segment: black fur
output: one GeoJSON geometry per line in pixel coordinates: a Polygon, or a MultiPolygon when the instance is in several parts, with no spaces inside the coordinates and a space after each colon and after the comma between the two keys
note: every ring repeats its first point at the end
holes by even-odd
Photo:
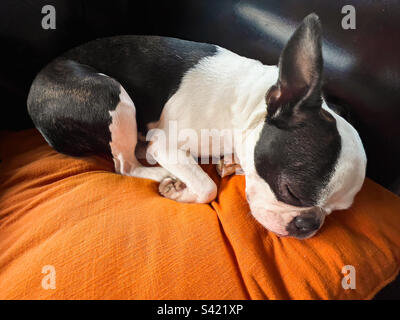
{"type": "Polygon", "coordinates": [[[278,200],[297,206],[313,206],[318,203],[320,192],[326,186],[333,171],[341,150],[341,139],[336,126],[336,121],[328,112],[321,108],[322,51],[321,46],[321,28],[317,15],[311,14],[305,18],[291,38],[282,53],[279,64],[280,72],[278,82],[269,91],[266,96],[268,114],[254,152],[255,158],[255,166],[258,173],[270,186],[278,200]]]}
{"type": "Polygon", "coordinates": [[[150,36],[138,36],[126,35],[95,40],[71,50],[64,55],[68,58],[89,65],[119,81],[134,102],[137,112],[138,131],[145,133],[147,123],[159,120],[162,109],[167,101],[177,90],[184,74],[198,63],[202,58],[216,54],[217,50],[215,45],[182,40],[168,37],[150,36]]]}
{"type": "Polygon", "coordinates": [[[111,134],[109,130],[110,118],[109,111],[114,110],[119,102],[120,86],[118,82],[111,78],[99,75],[97,71],[91,67],[61,58],[52,62],[41,71],[33,82],[28,98],[28,111],[35,125],[53,148],[59,152],[73,156],[81,156],[95,153],[106,154],[110,153],[109,143],[111,139],[111,134]]]}
{"type": "Polygon", "coordinates": [[[341,148],[341,139],[336,127],[335,119],[321,108],[317,113],[309,112],[304,115],[304,122],[296,127],[289,129],[283,129],[271,124],[265,123],[255,149],[255,165],[257,172],[270,186],[278,200],[297,206],[313,206],[317,204],[319,193],[327,184],[336,164],[341,148]]]}
{"type": "Polygon", "coordinates": [[[309,14],[303,21],[289,40],[282,52],[279,61],[279,78],[277,84],[271,87],[266,96],[266,100],[268,107],[268,111],[267,120],[272,124],[282,127],[288,127],[297,125],[302,119],[304,110],[318,110],[321,106],[321,89],[323,62],[321,44],[321,25],[318,18],[315,14],[309,14]]]}
{"type": "Polygon", "coordinates": [[[185,73],[203,58],[216,54],[216,46],[171,38],[152,36],[120,36],[108,38],[98,39],[73,49],[51,63],[40,72],[32,84],[28,100],[28,111],[36,126],[42,133],[50,145],[59,152],[74,156],[79,156],[97,153],[110,154],[109,144],[111,137],[108,127],[111,121],[109,111],[114,110],[119,102],[120,84],[125,88],[135,105],[138,130],[145,133],[147,123],[159,120],[164,105],[178,88],[185,73]],[[97,73],[105,74],[111,77],[105,77],[97,73]]]}

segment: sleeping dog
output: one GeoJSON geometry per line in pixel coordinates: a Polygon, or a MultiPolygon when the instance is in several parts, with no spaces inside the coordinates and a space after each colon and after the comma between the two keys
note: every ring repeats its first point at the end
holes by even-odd
{"type": "Polygon", "coordinates": [[[280,56],[278,66],[270,66],[238,55],[219,46],[156,36],[121,36],[99,39],[73,49],[53,61],[38,74],[31,87],[28,99],[28,111],[35,125],[50,145],[59,152],[73,156],[84,156],[94,154],[107,154],[113,157],[116,172],[124,175],[152,179],[160,182],[159,191],[163,196],[180,202],[207,203],[213,200],[217,193],[216,183],[198,166],[197,158],[209,157],[220,158],[233,154],[235,159],[225,166],[240,165],[246,181],[246,193],[252,215],[266,228],[281,236],[291,236],[302,239],[310,237],[321,227],[326,216],[334,210],[349,208],[365,179],[366,157],[359,135],[349,123],[330,109],[322,98],[321,87],[323,63],[321,47],[321,25],[316,14],[310,14],[302,22],[288,41],[280,56]],[[142,134],[149,142],[146,151],[148,157],[160,166],[142,166],[134,152],[142,134]],[[186,130],[200,137],[203,130],[213,130],[221,133],[216,144],[208,138],[196,141],[181,133],[186,130]],[[233,132],[242,134],[240,138],[232,140],[233,132]],[[179,133],[177,139],[171,138],[174,130],[179,133]]]}

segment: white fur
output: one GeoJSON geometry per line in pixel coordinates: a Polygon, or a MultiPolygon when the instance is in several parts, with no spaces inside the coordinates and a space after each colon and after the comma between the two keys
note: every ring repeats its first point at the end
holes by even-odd
{"type": "Polygon", "coordinates": [[[330,113],[335,118],[338,131],[341,138],[341,151],[335,167],[335,171],[329,181],[328,185],[320,196],[319,206],[324,208],[327,213],[337,210],[346,209],[350,207],[357,192],[360,190],[365,178],[367,159],[363,145],[357,131],[343,118],[333,111],[323,102],[322,107],[330,113]]]}
{"type": "MultiPolygon", "coordinates": [[[[278,68],[274,66],[267,66],[258,61],[242,57],[225,49],[218,47],[218,54],[202,59],[195,68],[189,70],[183,79],[178,91],[169,99],[164,108],[157,128],[165,131],[168,137],[169,131],[169,119],[178,120],[178,132],[188,128],[197,130],[197,136],[201,137],[201,130],[206,129],[210,130],[215,129],[219,131],[237,129],[241,131],[247,130],[264,119],[266,114],[265,95],[269,87],[276,82],[278,75],[278,68]]],[[[220,156],[223,150],[212,150],[208,140],[202,140],[200,144],[188,146],[193,153],[198,149],[196,156],[220,156]]],[[[177,145],[182,144],[186,141],[180,140],[177,145]]]]}
{"type": "Polygon", "coordinates": [[[127,93],[121,85],[120,87],[120,96],[119,94],[120,101],[114,111],[109,112],[112,119],[109,129],[111,134],[111,140],[110,145],[116,172],[126,175],[130,173],[132,169],[139,165],[134,153],[137,142],[136,110],[132,101],[127,93]]]}
{"type": "Polygon", "coordinates": [[[110,146],[114,161],[115,171],[124,175],[132,176],[151,179],[159,182],[170,174],[166,169],[159,167],[146,167],[142,166],[135,156],[135,146],[136,148],[138,134],[136,120],[136,110],[134,104],[128,94],[122,86],[120,86],[120,101],[114,111],[109,112],[112,119],[109,129],[111,134],[111,139],[110,146]]]}

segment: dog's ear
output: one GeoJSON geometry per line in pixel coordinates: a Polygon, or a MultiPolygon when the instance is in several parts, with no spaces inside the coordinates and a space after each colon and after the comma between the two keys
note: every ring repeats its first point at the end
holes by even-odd
{"type": "Polygon", "coordinates": [[[301,113],[302,109],[315,109],[321,107],[321,83],[323,63],[321,44],[321,25],[317,15],[313,13],[305,18],[289,40],[282,52],[279,61],[279,76],[278,81],[275,85],[271,87],[266,96],[267,110],[267,120],[274,122],[288,125],[301,119],[301,113]]]}

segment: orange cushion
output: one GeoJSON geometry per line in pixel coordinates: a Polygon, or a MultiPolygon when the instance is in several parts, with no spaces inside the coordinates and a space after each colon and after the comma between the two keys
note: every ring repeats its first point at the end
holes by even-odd
{"type": "Polygon", "coordinates": [[[235,176],[217,180],[213,166],[206,167],[207,172],[214,177],[219,185],[218,199],[209,205],[178,203],[158,196],[156,182],[113,174],[112,164],[101,158],[77,159],[58,154],[49,147],[35,129],[21,132],[1,134],[0,162],[0,299],[258,299],[369,299],[398,274],[400,259],[400,198],[368,179],[351,209],[331,214],[320,232],[313,238],[302,241],[290,238],[280,238],[264,229],[251,217],[244,193],[244,177],[235,176]],[[354,265],[356,273],[356,289],[342,289],[343,265],[354,265]],[[53,266],[55,271],[55,289],[42,288],[43,266],[53,266]]]}

